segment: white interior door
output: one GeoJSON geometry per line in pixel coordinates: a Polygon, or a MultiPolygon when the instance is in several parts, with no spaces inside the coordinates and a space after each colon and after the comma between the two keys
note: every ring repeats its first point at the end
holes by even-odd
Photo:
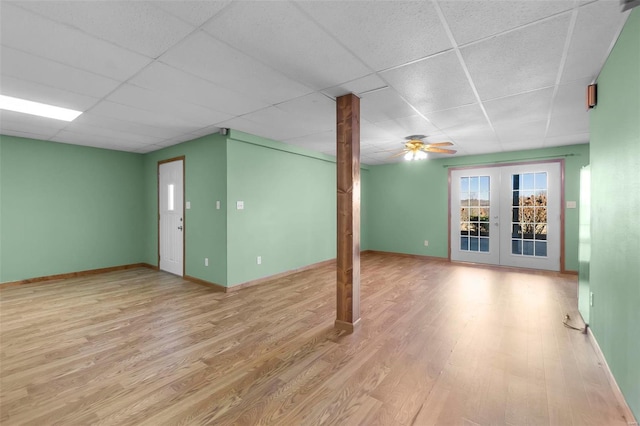
{"type": "Polygon", "coordinates": [[[471,169],[451,170],[451,229],[450,242],[451,260],[528,268],[560,271],[561,211],[561,165],[557,161],[548,163],[529,164],[471,169]]]}
{"type": "Polygon", "coordinates": [[[183,170],[184,166],[183,159],[159,164],[159,184],[158,188],[159,212],[159,269],[178,275],[183,276],[183,260],[184,229],[183,212],[184,199],[183,170]]]}

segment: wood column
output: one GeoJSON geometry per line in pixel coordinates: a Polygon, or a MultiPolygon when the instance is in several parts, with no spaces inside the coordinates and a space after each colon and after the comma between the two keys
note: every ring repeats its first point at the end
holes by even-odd
{"type": "Polygon", "coordinates": [[[335,323],[336,328],[352,331],[360,322],[360,98],[353,94],[337,97],[337,317],[335,323]]]}

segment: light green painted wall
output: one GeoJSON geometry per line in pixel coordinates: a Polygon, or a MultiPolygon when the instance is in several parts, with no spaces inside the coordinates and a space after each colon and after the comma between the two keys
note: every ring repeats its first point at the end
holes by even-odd
{"type": "Polygon", "coordinates": [[[228,190],[227,195],[228,237],[228,285],[232,286],[255,279],[294,269],[336,257],[336,171],[334,158],[232,130],[227,147],[228,190]],[[236,201],[244,201],[244,210],[236,210],[236,201]],[[262,265],[256,264],[257,256],[262,256],[262,265]]]}
{"type": "Polygon", "coordinates": [[[0,231],[0,283],[50,275],[142,262],[143,258],[143,210],[139,201],[143,194],[142,177],[142,157],[138,154],[127,153],[2,135],[0,139],[1,212],[0,231]]]}
{"type": "MultiPolygon", "coordinates": [[[[562,147],[474,156],[446,158],[431,161],[405,162],[370,167],[371,198],[369,204],[368,236],[370,248],[376,250],[442,257],[448,257],[448,169],[445,165],[457,166],[480,165],[512,161],[546,160],[553,157],[565,158],[565,200],[579,200],[579,188],[580,168],[589,163],[588,144],[562,147]],[[424,247],[424,240],[429,240],[429,247],[424,247]]],[[[565,210],[565,253],[567,270],[578,271],[578,209],[565,210]]]]}
{"type": "Polygon", "coordinates": [[[221,285],[227,285],[227,256],[226,247],[227,237],[226,204],[226,137],[214,134],[144,155],[144,262],[154,265],[158,264],[157,202],[157,169],[159,161],[185,155],[185,201],[191,202],[191,209],[185,211],[185,274],[221,285]],[[221,201],[221,208],[216,210],[216,201],[221,201]],[[209,266],[204,265],[205,257],[209,257],[209,266]]]}
{"type": "Polygon", "coordinates": [[[590,325],[616,380],[636,418],[640,419],[640,230],[639,222],[640,204],[640,9],[635,9],[630,16],[598,79],[598,104],[591,112],[591,247],[590,286],[594,296],[594,305],[590,310],[590,325]]]}
{"type": "Polygon", "coordinates": [[[591,242],[591,222],[590,217],[591,209],[590,166],[585,166],[581,171],[580,203],[579,222],[579,275],[578,298],[578,307],[584,322],[588,325],[590,320],[589,315],[590,308],[589,304],[590,284],[589,286],[590,274],[591,242]]]}

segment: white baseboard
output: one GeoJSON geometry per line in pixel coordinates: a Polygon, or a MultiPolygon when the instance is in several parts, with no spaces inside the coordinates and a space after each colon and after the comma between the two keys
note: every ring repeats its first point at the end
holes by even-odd
{"type": "Polygon", "coordinates": [[[605,374],[626,422],[628,426],[638,426],[638,423],[635,418],[633,413],[627,403],[612,373],[596,339],[591,330],[591,328],[587,327],[588,335],[591,343],[603,367],[605,374]]]}

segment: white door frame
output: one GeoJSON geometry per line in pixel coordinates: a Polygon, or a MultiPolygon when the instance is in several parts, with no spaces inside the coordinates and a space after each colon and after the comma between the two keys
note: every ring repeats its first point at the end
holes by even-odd
{"type": "Polygon", "coordinates": [[[550,160],[498,163],[486,165],[484,164],[449,168],[448,181],[448,249],[448,259],[452,262],[452,247],[453,243],[452,238],[452,172],[468,170],[486,170],[492,168],[507,168],[511,166],[530,166],[551,163],[559,163],[559,170],[560,180],[559,189],[559,245],[559,272],[566,272],[565,265],[565,216],[564,212],[565,206],[565,159],[552,159],[550,160]]]}
{"type": "Polygon", "coordinates": [[[185,198],[185,185],[186,165],[185,156],[175,157],[158,161],[157,166],[157,239],[157,251],[158,255],[157,262],[158,269],[160,269],[161,245],[161,234],[160,211],[160,165],[177,161],[182,162],[182,226],[182,269],[181,276],[185,276],[186,255],[185,257],[186,247],[185,241],[186,229],[185,204],[184,200],[185,198]]]}

